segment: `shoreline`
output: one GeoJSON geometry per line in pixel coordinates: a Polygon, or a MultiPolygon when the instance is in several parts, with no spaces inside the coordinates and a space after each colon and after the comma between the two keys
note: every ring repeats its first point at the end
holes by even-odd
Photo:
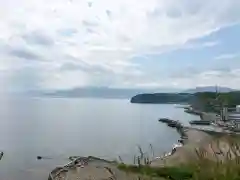
{"type": "MultiPolygon", "coordinates": [[[[145,165],[155,168],[162,167],[168,167],[180,165],[185,163],[194,162],[198,159],[198,152],[206,152],[206,157],[212,159],[216,158],[216,152],[227,152],[225,147],[228,142],[224,138],[233,134],[222,131],[216,131],[191,127],[185,127],[178,121],[166,119],[163,118],[161,122],[166,123],[170,127],[176,129],[180,136],[180,140],[178,140],[178,144],[172,144],[174,145],[171,151],[159,157],[153,157],[150,159],[147,157],[143,157],[140,161],[140,156],[138,156],[139,164],[134,166],[138,167],[138,165],[145,165]],[[217,138],[219,138],[220,143],[225,142],[225,145],[219,145],[217,138]],[[141,160],[148,160],[147,164],[141,160]]],[[[69,158],[70,162],[66,165],[57,167],[50,172],[48,180],[58,180],[63,179],[62,177],[74,176],[74,178],[69,178],[69,180],[73,180],[78,179],[75,177],[95,176],[95,179],[108,178],[116,178],[122,180],[129,180],[135,179],[136,174],[122,172],[117,166],[124,162],[110,161],[91,156],[85,157],[76,156],[69,158]]],[[[228,148],[230,145],[228,143],[228,148]]]]}
{"type": "MultiPolygon", "coordinates": [[[[69,172],[71,174],[82,173],[84,172],[82,171],[87,171],[83,173],[93,174],[95,174],[96,169],[95,168],[95,164],[98,167],[102,168],[102,166],[109,168],[112,171],[119,176],[122,177],[124,176],[123,180],[130,180],[135,179],[135,174],[128,174],[126,178],[126,173],[118,169],[118,165],[122,163],[123,162],[111,161],[110,161],[96,157],[91,156],[87,157],[73,156],[74,157],[69,157],[70,162],[62,166],[58,166],[49,173],[49,177],[48,180],[57,180],[69,175],[65,175],[69,172]]],[[[171,154],[167,153],[167,155],[164,155],[160,157],[153,157],[150,161],[148,157],[143,157],[141,160],[139,159],[141,165],[148,165],[151,167],[159,167],[166,166],[169,164],[160,165],[159,162],[162,161],[169,159],[179,154],[179,150],[192,143],[193,138],[189,138],[190,134],[189,133],[189,128],[181,126],[181,128],[177,127],[175,127],[179,134],[181,139],[183,140],[182,147],[178,146],[179,147],[175,147],[175,152],[171,151],[171,154]],[[146,164],[142,161],[146,159],[148,160],[147,164],[146,164]]],[[[104,168],[100,170],[103,172],[104,171],[105,172],[104,168]]],[[[101,176],[95,178],[97,178],[97,179],[101,176]]],[[[134,165],[138,166],[137,164],[134,165]]],[[[137,157],[136,160],[138,159],[137,157]]]]}
{"type": "MultiPolygon", "coordinates": [[[[117,167],[118,165],[122,163],[123,162],[110,161],[91,156],[87,157],[74,156],[69,158],[70,162],[62,166],[58,166],[49,173],[49,177],[48,180],[55,180],[62,179],[59,177],[68,176],[66,175],[69,171],[70,174],[75,174],[83,171],[87,171],[83,173],[94,174],[95,168],[93,167],[96,163],[98,167],[104,166],[114,170],[117,174],[121,174],[120,177],[126,176],[124,172],[120,171],[117,167]],[[87,162],[86,169],[84,163],[84,162],[87,162]],[[91,170],[88,169],[90,168],[91,170]]],[[[140,164],[145,165],[149,165],[151,167],[159,167],[163,166],[159,164],[159,161],[163,161],[169,159],[176,156],[176,154],[179,154],[179,150],[183,148],[187,145],[192,143],[193,138],[189,138],[190,134],[189,133],[189,128],[182,126],[178,120],[177,122],[178,124],[172,128],[175,128],[179,134],[182,141],[181,146],[175,146],[175,150],[173,152],[173,150],[166,154],[160,157],[152,157],[150,160],[148,157],[144,157],[140,160],[140,164]],[[148,160],[147,164],[146,163],[142,161],[148,160]]],[[[131,178],[127,177],[123,178],[126,179],[135,179],[130,175],[131,178]]],[[[164,166],[168,165],[164,163],[164,166]]],[[[138,160],[136,157],[136,161],[138,160]]],[[[101,170],[105,172],[103,169],[101,170]]],[[[137,166],[139,165],[134,164],[137,166]]],[[[177,144],[180,145],[180,143],[177,144]]]]}
{"type": "MultiPolygon", "coordinates": [[[[84,179],[85,177],[90,176],[97,180],[102,178],[104,179],[113,178],[121,180],[137,180],[140,174],[131,173],[127,173],[121,170],[117,167],[122,163],[115,161],[110,161],[96,157],[91,156],[87,157],[74,156],[69,158],[70,162],[62,166],[58,166],[50,172],[48,180],[58,180],[63,179],[67,177],[71,180],[75,180],[80,177],[84,179]]],[[[147,164],[140,164],[143,165],[147,165],[150,167],[165,167],[174,166],[191,160],[193,154],[189,153],[191,149],[192,150],[202,145],[202,146],[211,141],[213,136],[199,130],[194,129],[186,127],[182,127],[182,132],[181,130],[180,137],[182,134],[188,138],[184,140],[182,147],[176,147],[175,152],[168,156],[162,157],[155,157],[147,164]]],[[[137,168],[139,166],[135,164],[137,168]]],[[[196,153],[195,156],[196,159],[196,153]]]]}
{"type": "Polygon", "coordinates": [[[155,159],[151,162],[151,166],[154,167],[172,166],[187,162],[191,160],[196,158],[195,155],[195,149],[199,148],[205,145],[206,143],[211,141],[212,139],[212,135],[208,135],[208,134],[200,130],[192,128],[186,127],[182,127],[182,131],[183,131],[181,135],[179,136],[184,135],[184,137],[183,142],[181,147],[177,147],[173,153],[169,154],[168,156],[164,156],[160,158],[155,159]]]}
{"type": "Polygon", "coordinates": [[[240,154],[240,149],[235,149],[231,146],[233,141],[238,145],[240,145],[240,138],[239,134],[231,133],[223,131],[217,131],[202,129],[191,127],[182,127],[183,134],[187,138],[184,138],[182,147],[177,147],[175,151],[171,155],[160,158],[153,160],[150,166],[155,167],[161,167],[174,166],[183,164],[196,161],[199,157],[199,153],[205,158],[215,161],[225,161],[230,152],[232,158],[234,158],[240,154]]]}

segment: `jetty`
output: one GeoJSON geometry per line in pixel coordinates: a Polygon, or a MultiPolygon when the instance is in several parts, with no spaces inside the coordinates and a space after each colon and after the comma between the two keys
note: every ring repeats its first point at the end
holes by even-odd
{"type": "Polygon", "coordinates": [[[181,121],[176,120],[172,120],[167,118],[161,118],[160,117],[159,122],[166,123],[167,125],[167,126],[179,129],[180,128],[183,126],[180,122],[181,121]]]}
{"type": "Polygon", "coordinates": [[[191,125],[211,125],[211,121],[207,120],[193,120],[189,122],[191,125]]]}

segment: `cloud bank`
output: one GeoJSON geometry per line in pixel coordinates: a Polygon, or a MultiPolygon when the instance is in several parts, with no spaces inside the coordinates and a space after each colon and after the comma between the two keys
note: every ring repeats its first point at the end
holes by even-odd
{"type": "MultiPolygon", "coordinates": [[[[197,0],[193,1],[185,0],[114,0],[50,0],[10,0],[6,1],[0,0],[0,52],[1,56],[0,65],[0,82],[7,89],[23,90],[38,89],[63,89],[81,86],[137,87],[142,86],[181,86],[188,87],[195,86],[196,80],[201,84],[209,84],[214,82],[221,83],[232,76],[236,79],[228,85],[234,85],[240,80],[235,70],[231,70],[225,77],[220,77],[222,72],[201,72],[190,79],[186,77],[176,77],[170,76],[164,79],[153,77],[151,73],[147,73],[141,70],[141,63],[131,58],[155,52],[162,53],[178,48],[194,48],[189,42],[217,31],[222,28],[238,23],[240,19],[240,0],[224,0],[220,2],[216,0],[197,0]]],[[[197,48],[216,46],[216,42],[205,42],[197,48]]]]}

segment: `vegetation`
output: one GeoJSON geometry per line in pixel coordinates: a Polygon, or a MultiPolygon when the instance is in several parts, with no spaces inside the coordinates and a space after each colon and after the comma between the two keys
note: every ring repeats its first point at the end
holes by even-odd
{"type": "MultiPolygon", "coordinates": [[[[229,149],[227,153],[220,152],[213,151],[215,159],[210,159],[206,157],[207,151],[201,149],[195,149],[196,154],[199,159],[191,161],[187,164],[182,164],[177,166],[159,167],[151,167],[149,163],[141,163],[138,161],[137,165],[127,165],[121,162],[118,166],[119,169],[128,173],[133,173],[138,174],[144,177],[149,177],[144,179],[150,180],[154,179],[177,180],[240,180],[240,146],[239,137],[234,136],[224,137],[228,140],[226,141],[229,145],[229,149]],[[221,156],[222,158],[218,158],[221,156]]],[[[144,158],[142,153],[140,151],[141,155],[138,159],[144,158]]],[[[215,140],[219,143],[219,137],[215,140]]]]}
{"type": "Polygon", "coordinates": [[[194,94],[194,98],[191,99],[190,103],[195,109],[199,109],[205,111],[211,111],[215,112],[220,110],[220,108],[225,106],[230,107],[236,107],[236,105],[240,105],[240,92],[238,91],[235,92],[223,93],[205,92],[203,93],[196,93],[194,94]]]}
{"type": "Polygon", "coordinates": [[[238,92],[222,93],[219,95],[219,98],[223,105],[226,105],[231,107],[235,107],[236,105],[240,105],[240,93],[238,90],[238,92]]]}
{"type": "Polygon", "coordinates": [[[200,160],[194,164],[184,165],[176,167],[151,167],[146,165],[142,166],[120,164],[118,167],[119,169],[127,172],[138,173],[149,177],[149,179],[156,177],[173,180],[239,180],[240,178],[240,166],[239,161],[236,161],[230,160],[224,163],[220,162],[214,162],[209,160],[203,159],[200,160]]]}
{"type": "Polygon", "coordinates": [[[233,92],[224,93],[208,92],[201,92],[192,94],[182,93],[165,93],[145,94],[141,94],[134,96],[131,100],[132,103],[160,103],[158,104],[164,103],[162,104],[171,103],[187,103],[191,105],[194,109],[202,111],[210,112],[214,112],[219,111],[221,107],[225,106],[232,107],[236,107],[236,105],[240,105],[240,91],[235,91],[233,92]]]}
{"type": "Polygon", "coordinates": [[[180,180],[191,179],[193,176],[192,170],[188,167],[162,167],[156,168],[148,166],[139,166],[120,164],[118,167],[119,169],[127,172],[130,173],[130,172],[134,173],[138,173],[145,176],[149,176],[151,178],[156,177],[154,178],[159,177],[167,179],[180,180]]]}
{"type": "Polygon", "coordinates": [[[185,93],[156,93],[152,94],[140,94],[133,97],[132,96],[131,102],[134,103],[160,103],[158,104],[165,103],[163,104],[170,103],[187,103],[189,101],[189,97],[192,95],[185,93]]]}

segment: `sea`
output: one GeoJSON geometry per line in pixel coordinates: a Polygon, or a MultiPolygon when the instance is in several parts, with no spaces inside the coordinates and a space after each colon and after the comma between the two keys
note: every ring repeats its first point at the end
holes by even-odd
{"type": "Polygon", "coordinates": [[[179,134],[173,129],[158,121],[159,118],[169,118],[179,120],[187,126],[190,120],[196,120],[200,119],[196,116],[185,113],[182,108],[178,108],[172,104],[131,104],[128,99],[102,99],[80,98],[50,98],[2,97],[0,100],[0,151],[4,151],[4,155],[0,163],[0,180],[46,180],[50,171],[56,167],[67,162],[69,156],[95,156],[111,160],[117,160],[120,158],[127,163],[132,163],[134,156],[139,155],[139,146],[146,153],[152,154],[154,150],[154,155],[159,156],[170,150],[172,146],[179,138],[179,134]],[[37,156],[45,157],[41,160],[37,160],[37,156]]]}

